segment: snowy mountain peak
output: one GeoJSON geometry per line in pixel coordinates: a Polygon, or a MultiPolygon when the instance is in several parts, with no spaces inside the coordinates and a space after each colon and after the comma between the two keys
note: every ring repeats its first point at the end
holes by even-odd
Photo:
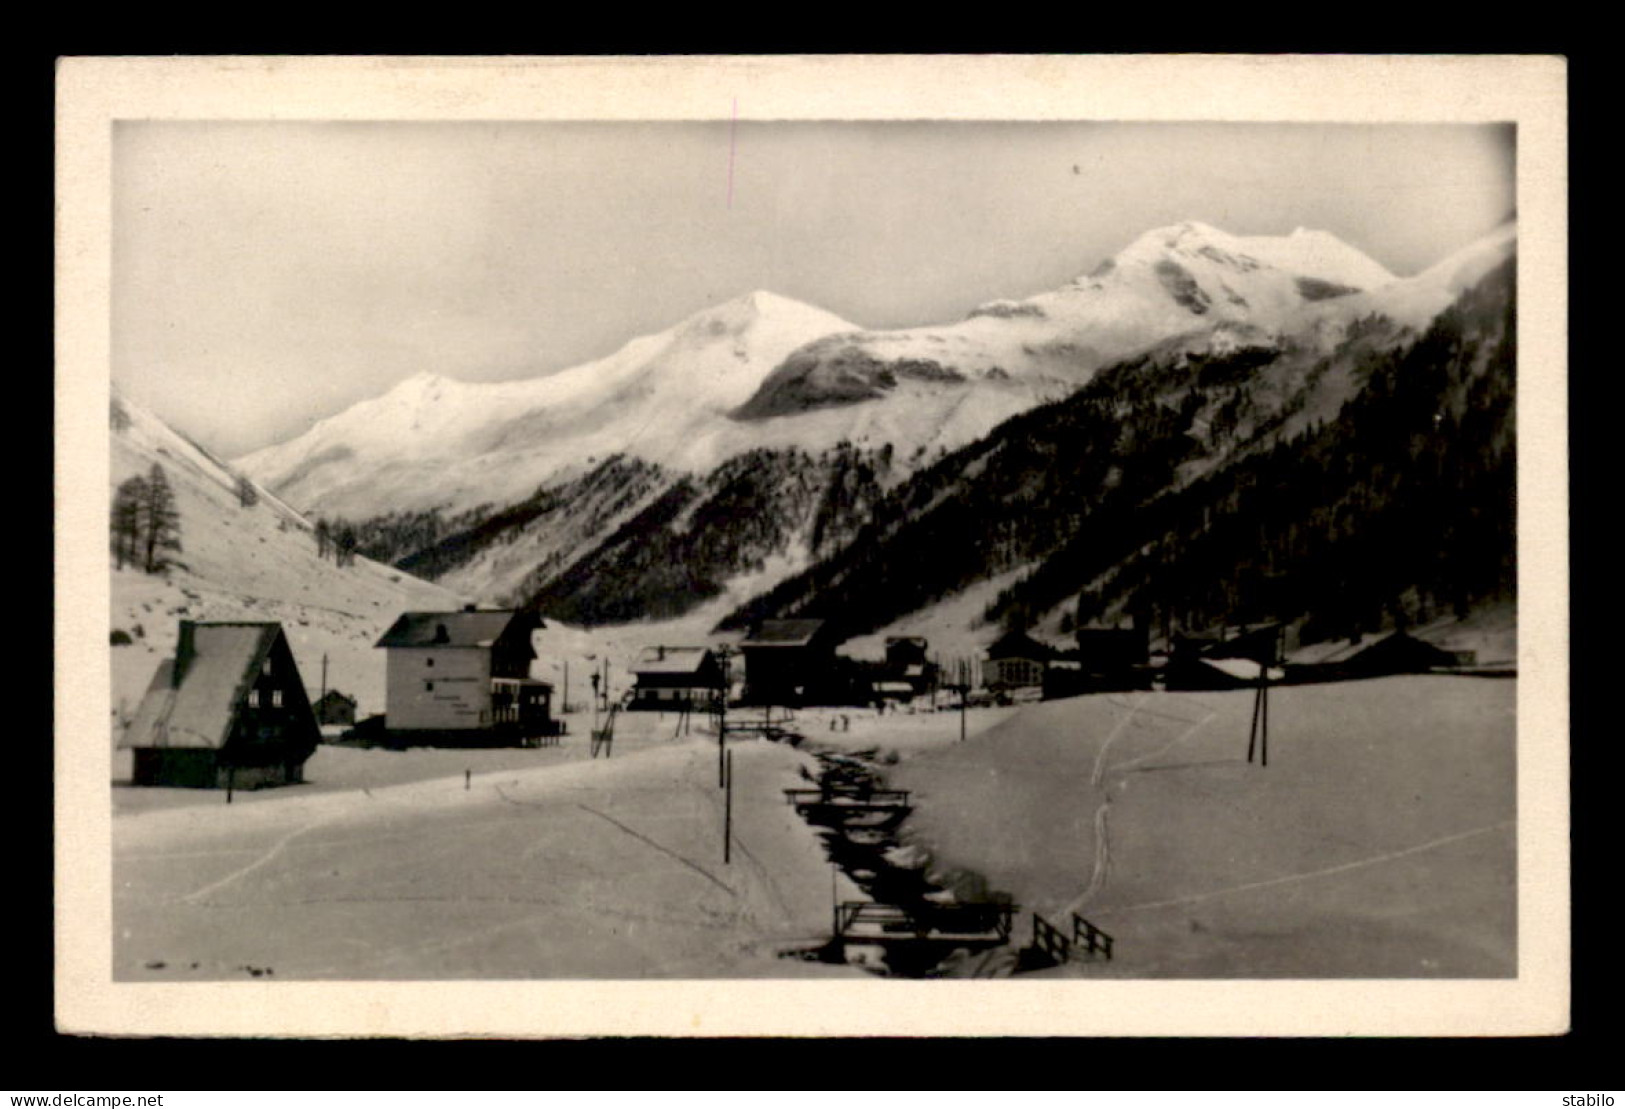
{"type": "Polygon", "coordinates": [[[707,341],[724,336],[743,336],[748,332],[770,341],[778,334],[793,334],[811,337],[832,332],[857,330],[856,325],[814,306],[765,290],[753,290],[690,316],[674,329],[678,337],[707,341]]]}
{"type": "Polygon", "coordinates": [[[1299,226],[1285,236],[1238,236],[1199,221],[1187,221],[1144,233],[1113,258],[1106,270],[1158,264],[1171,259],[1181,264],[1198,259],[1231,271],[1246,273],[1268,266],[1299,277],[1357,290],[1372,289],[1392,282],[1397,278],[1383,266],[1329,232],[1299,226]]]}
{"type": "Polygon", "coordinates": [[[725,414],[748,398],[764,377],[794,350],[831,333],[856,331],[855,325],[821,309],[766,290],[754,290],[695,313],[663,331],[629,340],[608,356],[539,377],[495,382],[464,382],[427,371],[411,375],[386,392],[320,422],[307,434],[241,459],[244,469],[304,507],[361,516],[394,509],[478,504],[527,496],[542,482],[617,453],[681,468],[715,465],[714,450],[750,448],[755,442],[736,442],[725,414]]]}

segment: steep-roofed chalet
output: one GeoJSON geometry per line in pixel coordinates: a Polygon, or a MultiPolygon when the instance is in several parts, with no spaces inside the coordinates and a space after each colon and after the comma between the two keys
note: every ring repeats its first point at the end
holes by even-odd
{"type": "Polygon", "coordinates": [[[276,623],[210,623],[181,621],[175,657],[162,661],[119,746],[133,751],[133,782],[137,785],[252,788],[303,781],[303,766],[320,741],[319,728],[282,628],[276,623]]]}

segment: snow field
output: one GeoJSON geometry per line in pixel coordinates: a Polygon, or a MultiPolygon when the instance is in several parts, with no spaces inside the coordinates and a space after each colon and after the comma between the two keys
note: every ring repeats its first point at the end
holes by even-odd
{"type": "Polygon", "coordinates": [[[780,792],[802,781],[796,769],[811,760],[786,747],[762,742],[732,743],[735,780],[733,863],[722,864],[722,799],[715,744],[702,737],[614,757],[477,775],[467,790],[461,775],[371,790],[318,793],[283,790],[274,801],[241,806],[220,804],[114,816],[114,974],[118,980],[323,979],[464,979],[770,977],[859,974],[856,970],[779,957],[780,949],[810,947],[826,938],[832,898],[856,896],[850,884],[837,884],[811,831],[797,819],[780,792]]]}
{"type": "Polygon", "coordinates": [[[901,758],[890,784],[915,791],[916,809],[905,829],[945,868],[963,868],[1059,924],[1075,910],[1117,938],[1114,961],[1074,964],[1058,973],[1136,977],[1495,977],[1516,974],[1515,683],[1488,679],[1403,677],[1364,682],[1279,688],[1270,693],[1270,766],[1245,761],[1253,692],[1103,694],[1032,706],[971,741],[901,758]]]}

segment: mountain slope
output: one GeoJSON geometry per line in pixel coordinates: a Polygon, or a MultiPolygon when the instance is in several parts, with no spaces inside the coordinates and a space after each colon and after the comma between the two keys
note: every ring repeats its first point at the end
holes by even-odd
{"type": "Polygon", "coordinates": [[[578,476],[607,456],[624,453],[676,468],[709,468],[734,452],[725,413],[743,401],[768,370],[792,350],[815,337],[854,327],[827,312],[759,291],[698,314],[660,334],[634,339],[611,356],[542,378],[496,383],[465,383],[426,373],[414,376],[385,394],[323,421],[299,438],[248,455],[238,463],[257,480],[307,511],[363,517],[390,511],[436,508],[458,511],[484,504],[505,505],[525,497],[543,483],[578,476]]]}
{"type": "Polygon", "coordinates": [[[302,676],[314,699],[319,693],[324,655],[328,660],[328,685],[359,697],[362,711],[382,711],[383,665],[372,645],[402,609],[458,607],[462,599],[448,590],[360,557],[343,569],[318,556],[312,526],[290,508],[262,490],[257,503],[244,507],[238,496],[238,476],[220,460],[114,390],[111,441],[112,486],[160,466],[175,495],[181,548],[167,573],[152,576],[132,567],[112,570],[111,628],[131,638],[130,644],[112,648],[114,714],[133,712],[158,662],[173,651],[179,619],[277,621],[284,625],[302,676]]]}

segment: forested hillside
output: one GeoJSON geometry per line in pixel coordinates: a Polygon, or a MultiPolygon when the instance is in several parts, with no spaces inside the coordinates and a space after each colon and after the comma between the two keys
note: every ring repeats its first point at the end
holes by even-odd
{"type": "Polygon", "coordinates": [[[891,448],[865,451],[844,443],[823,452],[756,450],[734,458],[706,476],[681,478],[561,574],[552,577],[525,599],[546,615],[587,626],[639,619],[678,616],[721,594],[730,578],[761,571],[770,558],[798,557],[802,560],[840,550],[882,499],[882,485],[891,467],[891,448]]]}
{"type": "Polygon", "coordinates": [[[1031,564],[1033,570],[990,605],[988,617],[1018,627],[1078,596],[1077,619],[1139,617],[1163,627],[1197,628],[1227,620],[1308,616],[1323,636],[1349,634],[1388,618],[1410,619],[1511,594],[1515,582],[1513,408],[1515,263],[1509,259],[1415,337],[1374,316],[1356,323],[1329,353],[1256,341],[1207,352],[1162,350],[1104,372],[1070,399],[1021,415],[911,479],[876,506],[872,520],[849,546],[730,615],[722,626],[734,629],[766,616],[818,615],[838,620],[849,634],[869,631],[1000,572],[1031,564]]]}

